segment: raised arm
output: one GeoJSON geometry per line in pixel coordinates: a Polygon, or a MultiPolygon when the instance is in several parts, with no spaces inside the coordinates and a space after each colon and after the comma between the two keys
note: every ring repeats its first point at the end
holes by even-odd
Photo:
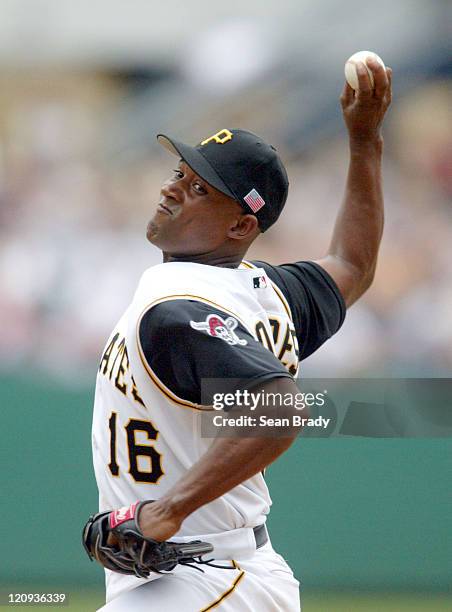
{"type": "Polygon", "coordinates": [[[383,230],[384,206],[382,189],[381,166],[383,143],[381,128],[385,113],[391,101],[391,80],[392,72],[390,68],[385,69],[372,59],[368,59],[367,63],[374,76],[375,89],[371,89],[365,65],[360,62],[357,67],[359,82],[359,90],[355,92],[346,82],[342,93],[341,102],[345,122],[349,136],[350,160],[344,199],[336,220],[332,238],[327,256],[317,261],[334,279],[347,305],[353,304],[371,285],[375,271],[379,246],[383,230]]]}

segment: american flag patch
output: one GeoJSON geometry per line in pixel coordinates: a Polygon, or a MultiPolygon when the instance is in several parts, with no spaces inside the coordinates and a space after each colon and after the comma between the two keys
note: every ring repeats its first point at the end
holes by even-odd
{"type": "Polygon", "coordinates": [[[244,198],[245,201],[249,206],[255,213],[262,208],[265,204],[265,202],[256,189],[252,189],[244,198]]]}

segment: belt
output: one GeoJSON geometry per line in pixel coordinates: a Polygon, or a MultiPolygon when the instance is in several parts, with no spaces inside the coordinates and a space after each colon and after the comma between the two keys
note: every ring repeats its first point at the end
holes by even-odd
{"type": "Polygon", "coordinates": [[[265,523],[261,525],[253,528],[254,535],[256,543],[256,549],[257,549],[265,545],[268,541],[268,535],[265,523]]]}
{"type": "Polygon", "coordinates": [[[223,560],[232,559],[246,559],[252,557],[256,550],[264,546],[269,540],[269,538],[265,524],[252,528],[240,528],[224,532],[175,537],[170,540],[181,543],[186,543],[195,540],[199,540],[211,543],[214,548],[212,555],[213,559],[223,560]]]}

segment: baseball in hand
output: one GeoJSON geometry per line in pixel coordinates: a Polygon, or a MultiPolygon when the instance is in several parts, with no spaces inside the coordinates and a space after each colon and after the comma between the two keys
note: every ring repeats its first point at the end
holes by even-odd
{"type": "Polygon", "coordinates": [[[377,54],[371,51],[359,51],[352,55],[345,64],[345,77],[349,85],[355,90],[359,90],[359,83],[356,68],[356,62],[362,62],[366,66],[370,82],[372,89],[374,86],[374,81],[372,71],[368,67],[366,61],[369,58],[374,58],[379,64],[385,68],[384,62],[382,60],[377,54]]]}

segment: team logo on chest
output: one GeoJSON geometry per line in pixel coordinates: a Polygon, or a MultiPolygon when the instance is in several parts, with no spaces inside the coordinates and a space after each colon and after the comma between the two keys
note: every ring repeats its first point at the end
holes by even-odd
{"type": "Polygon", "coordinates": [[[231,345],[246,345],[247,341],[238,337],[234,330],[237,328],[238,322],[235,318],[231,317],[224,319],[217,315],[209,315],[205,321],[201,322],[190,321],[190,326],[197,331],[202,331],[211,336],[219,338],[231,345]]]}

